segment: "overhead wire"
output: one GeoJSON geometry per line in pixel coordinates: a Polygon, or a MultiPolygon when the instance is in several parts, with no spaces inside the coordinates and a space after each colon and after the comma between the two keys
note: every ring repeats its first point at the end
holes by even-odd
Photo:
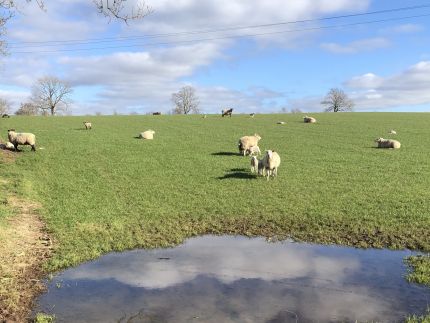
{"type": "Polygon", "coordinates": [[[170,41],[147,43],[143,43],[128,45],[107,46],[103,47],[79,48],[75,48],[48,50],[26,51],[13,51],[12,54],[28,54],[47,53],[66,52],[89,51],[113,49],[144,47],[161,46],[165,45],[182,44],[194,43],[208,41],[214,41],[231,39],[266,36],[277,34],[299,32],[304,32],[322,30],[341,28],[385,22],[403,20],[430,16],[430,12],[425,14],[399,17],[382,19],[357,22],[345,24],[324,26],[296,29],[258,33],[238,35],[234,35],[214,37],[185,40],[170,41]]]}
{"type": "Polygon", "coordinates": [[[155,38],[176,36],[187,35],[191,35],[217,32],[261,28],[271,27],[294,24],[314,22],[348,18],[386,13],[399,12],[403,11],[430,8],[430,4],[422,4],[424,5],[419,5],[387,9],[368,12],[363,12],[354,14],[340,15],[327,17],[290,21],[265,24],[261,24],[244,26],[228,27],[203,30],[196,30],[171,33],[162,33],[145,35],[122,37],[110,37],[86,39],[64,40],[38,41],[16,42],[9,42],[10,45],[41,44],[47,46],[50,44],[58,45],[64,43],[89,44],[103,42],[112,42],[126,40],[124,41],[146,38],[155,38]]]}

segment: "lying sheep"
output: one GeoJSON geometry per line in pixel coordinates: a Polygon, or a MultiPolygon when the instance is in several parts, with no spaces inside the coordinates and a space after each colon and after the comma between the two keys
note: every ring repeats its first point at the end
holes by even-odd
{"type": "Polygon", "coordinates": [[[376,144],[377,142],[378,148],[390,148],[397,149],[401,147],[401,143],[399,141],[391,139],[390,139],[379,138],[375,140],[376,144]]]}
{"type": "Polygon", "coordinates": [[[254,134],[253,136],[245,136],[240,138],[238,144],[239,152],[245,156],[246,154],[252,146],[258,146],[258,143],[261,138],[258,134],[254,134]]]}
{"type": "Polygon", "coordinates": [[[304,123],[316,123],[316,119],[312,117],[306,116],[302,119],[304,119],[304,123]]]}
{"type": "Polygon", "coordinates": [[[260,155],[261,155],[261,152],[259,146],[251,146],[247,151],[250,156],[255,155],[253,154],[260,155]]]}
{"type": "Polygon", "coordinates": [[[390,130],[389,134],[396,134],[398,133],[394,130],[390,130]]]}
{"type": "Polygon", "coordinates": [[[283,121],[278,121],[277,124],[281,124],[282,125],[286,123],[283,121]]]}
{"type": "Polygon", "coordinates": [[[7,143],[6,141],[5,148],[11,150],[15,149],[14,145],[10,142],[8,141],[7,143]]]}
{"type": "Polygon", "coordinates": [[[276,152],[271,150],[267,150],[265,155],[262,160],[262,163],[267,175],[267,179],[268,181],[270,176],[277,176],[277,170],[280,165],[281,161],[279,154],[276,152]]]}
{"type": "Polygon", "coordinates": [[[90,122],[84,121],[83,123],[86,129],[87,130],[93,129],[92,128],[92,123],[90,122]]]}
{"type": "Polygon", "coordinates": [[[32,147],[32,151],[36,152],[35,141],[36,143],[36,138],[34,134],[30,133],[19,133],[15,132],[15,129],[9,129],[8,132],[8,136],[10,143],[12,143],[15,151],[18,151],[18,145],[29,145],[32,147]]]}
{"type": "Polygon", "coordinates": [[[152,140],[153,138],[154,133],[155,135],[155,131],[151,130],[148,130],[139,134],[139,138],[144,139],[148,139],[152,140]]]}

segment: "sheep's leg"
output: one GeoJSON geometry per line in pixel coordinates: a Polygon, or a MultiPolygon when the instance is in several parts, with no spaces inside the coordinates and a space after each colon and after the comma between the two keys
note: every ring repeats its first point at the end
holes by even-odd
{"type": "Polygon", "coordinates": [[[36,152],[36,149],[35,145],[31,145],[32,149],[31,150],[35,152],[36,152]]]}
{"type": "Polygon", "coordinates": [[[15,151],[19,151],[18,146],[18,144],[14,144],[14,149],[15,151]]]}

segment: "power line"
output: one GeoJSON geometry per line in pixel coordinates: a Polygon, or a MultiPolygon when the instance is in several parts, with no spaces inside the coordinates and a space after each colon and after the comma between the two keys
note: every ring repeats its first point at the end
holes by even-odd
{"type": "Polygon", "coordinates": [[[173,41],[150,43],[146,43],[130,45],[109,46],[103,47],[68,49],[33,51],[21,51],[13,52],[13,54],[30,54],[45,53],[68,52],[87,51],[111,49],[128,48],[139,47],[144,46],[148,47],[155,46],[177,44],[184,44],[207,41],[213,41],[220,40],[263,36],[286,33],[302,32],[331,29],[350,27],[354,26],[401,20],[424,17],[430,16],[430,12],[426,14],[400,17],[383,19],[337,25],[313,27],[309,28],[278,31],[252,34],[240,35],[225,36],[178,41],[173,41]]]}
{"type": "MultiPolygon", "coordinates": [[[[156,38],[173,36],[188,35],[211,33],[226,31],[242,30],[247,29],[263,28],[295,24],[314,22],[356,17],[386,13],[399,12],[403,11],[430,8],[430,4],[423,4],[414,6],[402,7],[375,11],[344,15],[333,16],[313,19],[298,20],[292,21],[264,24],[221,28],[204,30],[187,31],[174,33],[168,33],[152,34],[140,36],[118,37],[111,37],[87,39],[63,40],[41,41],[19,42],[9,42],[9,44],[24,45],[19,47],[30,47],[24,44],[41,44],[44,46],[56,46],[65,43],[76,43],[72,45],[77,45],[98,43],[122,41],[133,40],[138,40],[148,38],[156,38]]],[[[18,46],[13,46],[10,48],[18,48],[18,46]]]]}

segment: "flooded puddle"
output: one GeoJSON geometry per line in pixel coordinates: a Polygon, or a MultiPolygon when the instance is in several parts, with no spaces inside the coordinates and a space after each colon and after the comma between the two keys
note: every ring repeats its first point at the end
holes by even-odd
{"type": "Polygon", "coordinates": [[[35,310],[55,314],[58,322],[284,322],[368,321],[400,322],[410,313],[422,314],[430,303],[430,289],[405,282],[404,276],[406,269],[402,261],[405,256],[411,255],[410,251],[364,250],[351,248],[282,242],[270,243],[261,238],[203,236],[187,240],[184,244],[172,249],[138,250],[108,254],[96,260],[62,272],[49,282],[48,291],[40,297],[35,310]]]}

